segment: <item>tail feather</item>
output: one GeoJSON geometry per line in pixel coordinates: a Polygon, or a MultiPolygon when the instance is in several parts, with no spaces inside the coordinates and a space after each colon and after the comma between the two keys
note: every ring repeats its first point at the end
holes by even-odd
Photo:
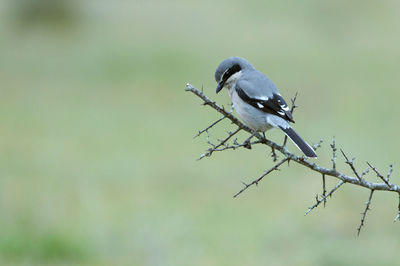
{"type": "Polygon", "coordinates": [[[291,127],[286,128],[280,127],[286,134],[295,144],[307,157],[317,157],[317,156],[313,148],[302,139],[291,127]]]}

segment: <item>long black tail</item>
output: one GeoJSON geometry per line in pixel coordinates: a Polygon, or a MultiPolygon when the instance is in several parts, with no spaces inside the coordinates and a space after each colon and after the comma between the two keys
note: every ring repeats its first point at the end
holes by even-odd
{"type": "Polygon", "coordinates": [[[316,153],[315,152],[312,147],[303,140],[291,127],[285,128],[280,127],[286,134],[296,145],[307,157],[317,157],[316,153]]]}

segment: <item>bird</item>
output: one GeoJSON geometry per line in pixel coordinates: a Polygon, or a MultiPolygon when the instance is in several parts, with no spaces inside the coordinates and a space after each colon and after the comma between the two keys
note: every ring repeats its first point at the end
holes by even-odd
{"type": "Polygon", "coordinates": [[[297,134],[290,124],[295,122],[291,112],[287,104],[279,92],[275,84],[265,75],[253,67],[246,59],[239,57],[230,57],[221,62],[217,68],[215,74],[215,79],[218,84],[216,90],[217,95],[223,88],[227,89],[233,105],[239,117],[248,127],[257,132],[264,132],[272,128],[280,128],[306,156],[312,158],[317,157],[314,149],[297,134]]]}

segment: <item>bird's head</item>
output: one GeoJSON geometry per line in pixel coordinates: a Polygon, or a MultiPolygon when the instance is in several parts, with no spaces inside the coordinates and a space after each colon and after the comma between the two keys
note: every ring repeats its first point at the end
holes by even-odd
{"type": "Polygon", "coordinates": [[[238,57],[231,57],[227,59],[226,59],[220,63],[216,70],[215,75],[215,80],[216,80],[218,84],[216,89],[216,93],[217,93],[224,87],[226,82],[232,75],[236,74],[241,71],[249,69],[254,69],[254,68],[246,59],[238,57]]]}

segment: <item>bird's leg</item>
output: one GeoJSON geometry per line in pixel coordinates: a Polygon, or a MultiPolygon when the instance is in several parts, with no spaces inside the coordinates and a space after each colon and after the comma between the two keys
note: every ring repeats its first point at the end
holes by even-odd
{"type": "MultiPolygon", "coordinates": [[[[271,157],[272,157],[274,162],[278,161],[277,160],[277,156],[278,157],[275,151],[275,148],[271,147],[271,157]]],[[[265,131],[262,132],[264,139],[267,139],[265,133],[265,131]]]]}
{"type": "Polygon", "coordinates": [[[276,162],[278,157],[275,151],[275,148],[271,147],[271,157],[272,157],[274,162],[276,162]]]}

